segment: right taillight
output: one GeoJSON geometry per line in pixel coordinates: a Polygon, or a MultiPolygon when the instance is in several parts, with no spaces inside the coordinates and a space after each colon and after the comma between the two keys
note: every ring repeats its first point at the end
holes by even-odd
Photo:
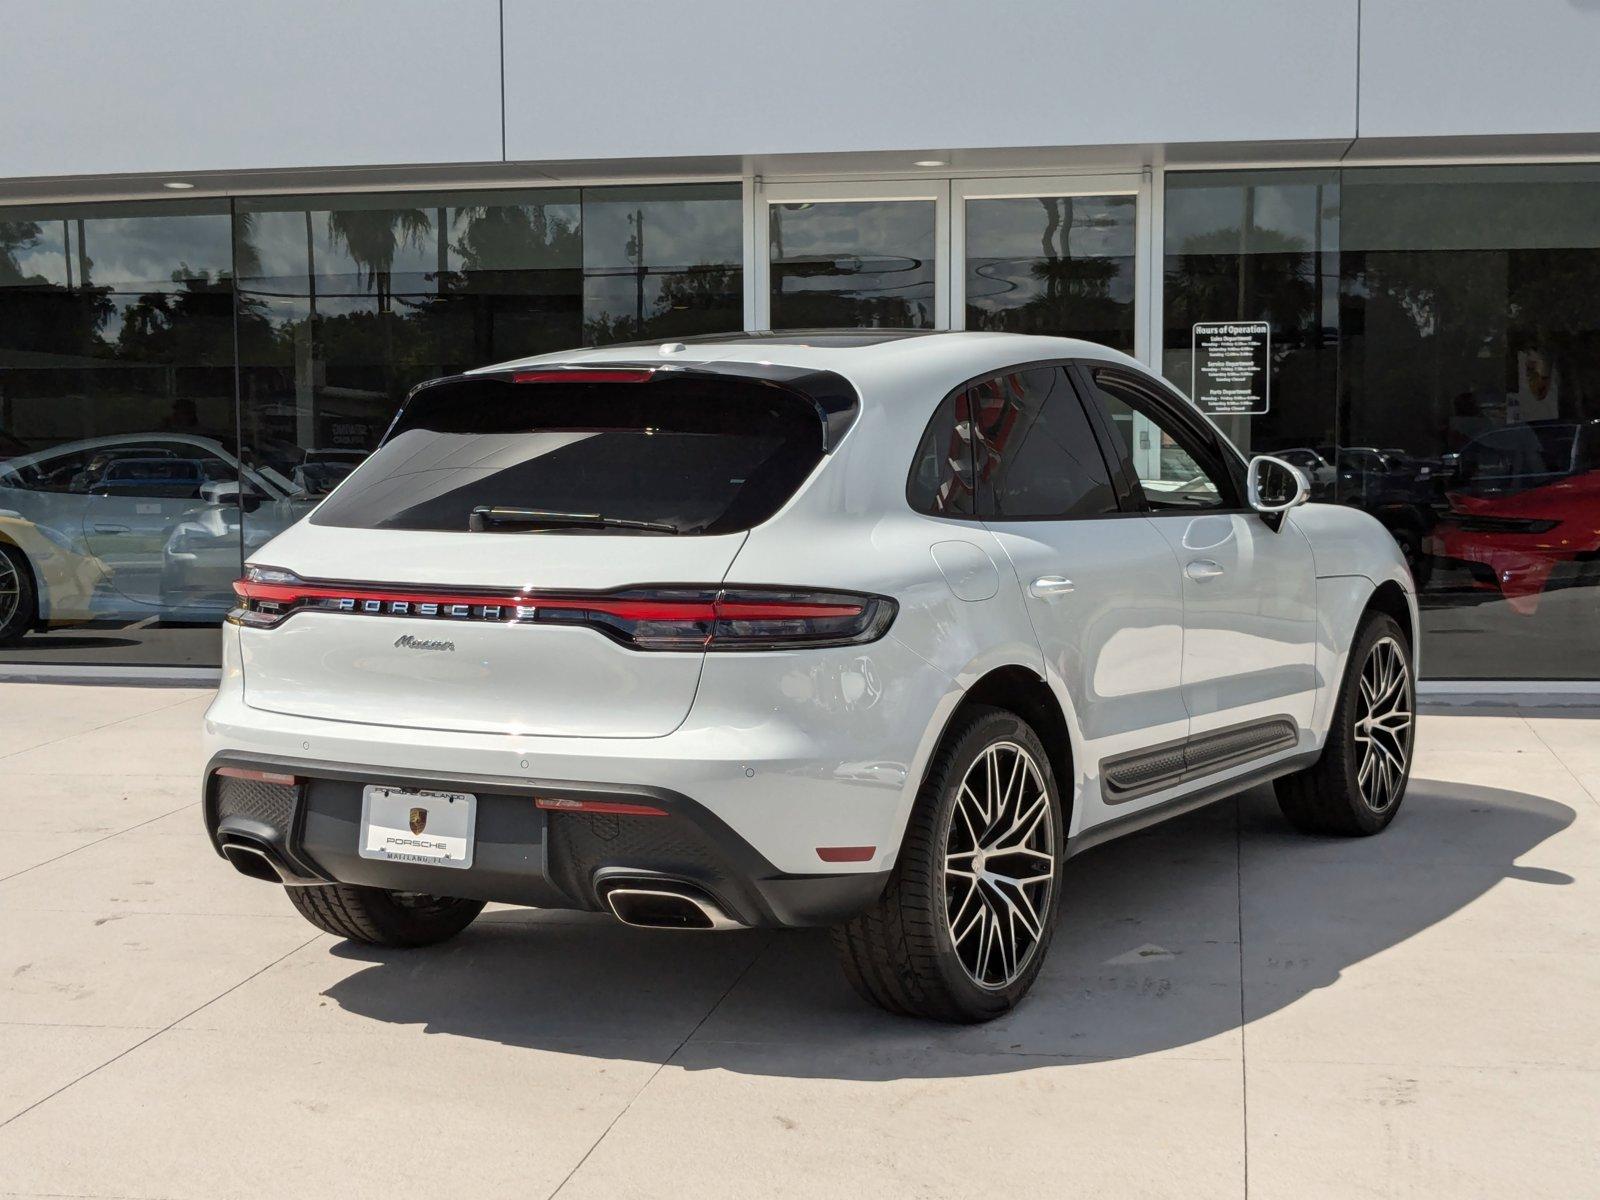
{"type": "Polygon", "coordinates": [[[696,595],[693,588],[628,591],[585,600],[569,597],[530,598],[537,611],[535,621],[587,625],[634,649],[649,650],[756,651],[842,646],[874,641],[886,632],[895,615],[897,604],[887,597],[855,593],[763,588],[709,589],[696,595]]]}

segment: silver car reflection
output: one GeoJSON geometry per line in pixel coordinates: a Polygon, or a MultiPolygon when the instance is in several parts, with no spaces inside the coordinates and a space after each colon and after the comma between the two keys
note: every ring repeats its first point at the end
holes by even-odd
{"type": "Polygon", "coordinates": [[[246,464],[215,439],[180,433],[142,433],[85,439],[0,461],[0,510],[12,526],[30,527],[40,535],[30,541],[62,548],[91,566],[70,572],[44,571],[21,539],[10,539],[10,546],[31,568],[36,596],[33,618],[8,623],[13,638],[30,629],[93,620],[214,620],[227,610],[243,554],[263,544],[314,506],[340,471],[313,464],[309,477],[297,482],[271,466],[246,464]]]}

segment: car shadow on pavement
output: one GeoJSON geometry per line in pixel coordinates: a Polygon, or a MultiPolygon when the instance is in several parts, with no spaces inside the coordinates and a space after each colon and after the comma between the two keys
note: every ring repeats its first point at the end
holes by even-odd
{"type": "Polygon", "coordinates": [[[1570,884],[1564,872],[1518,865],[1518,860],[1573,822],[1574,810],[1547,798],[1498,789],[1417,778],[1397,821],[1381,837],[1353,840],[1306,837],[1286,827],[1268,789],[1260,789],[1070,860],[1055,943],[1030,996],[1010,1015],[985,1025],[956,1027],[891,1016],[860,1002],[842,978],[825,931],[694,934],[629,929],[601,915],[493,909],[454,942],[406,953],[339,944],[331,952],[359,967],[325,993],[351,1014],[437,1033],[573,1054],[766,1075],[873,1080],[953,1077],[1028,1069],[1046,1063],[1103,1061],[1177,1050],[1194,1057],[1236,1056],[1241,1019],[1256,1021],[1319,989],[1338,986],[1343,971],[1438,926],[1508,879],[1516,886],[1570,884]]]}

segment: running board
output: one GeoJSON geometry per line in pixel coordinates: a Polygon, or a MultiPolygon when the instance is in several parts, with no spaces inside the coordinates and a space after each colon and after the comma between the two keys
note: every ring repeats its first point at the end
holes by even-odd
{"type": "Polygon", "coordinates": [[[1287,715],[1262,719],[1102,760],[1100,767],[1103,800],[1108,806],[1128,802],[1149,794],[1293,748],[1299,743],[1298,726],[1287,715]]]}

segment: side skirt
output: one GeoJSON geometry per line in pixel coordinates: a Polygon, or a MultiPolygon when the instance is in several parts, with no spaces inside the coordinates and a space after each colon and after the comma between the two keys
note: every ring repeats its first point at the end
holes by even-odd
{"type": "Polygon", "coordinates": [[[1321,754],[1320,748],[1303,752],[1203,786],[1194,791],[1165,802],[1099,824],[1069,840],[1066,850],[1068,858],[1094,847],[1228,798],[1257,785],[1294,773],[1316,762],[1321,754]]]}
{"type": "Polygon", "coordinates": [[[1248,762],[1264,759],[1295,746],[1300,738],[1297,723],[1288,716],[1271,716],[1102,760],[1100,767],[1103,794],[1106,804],[1120,804],[1248,762]]]}

